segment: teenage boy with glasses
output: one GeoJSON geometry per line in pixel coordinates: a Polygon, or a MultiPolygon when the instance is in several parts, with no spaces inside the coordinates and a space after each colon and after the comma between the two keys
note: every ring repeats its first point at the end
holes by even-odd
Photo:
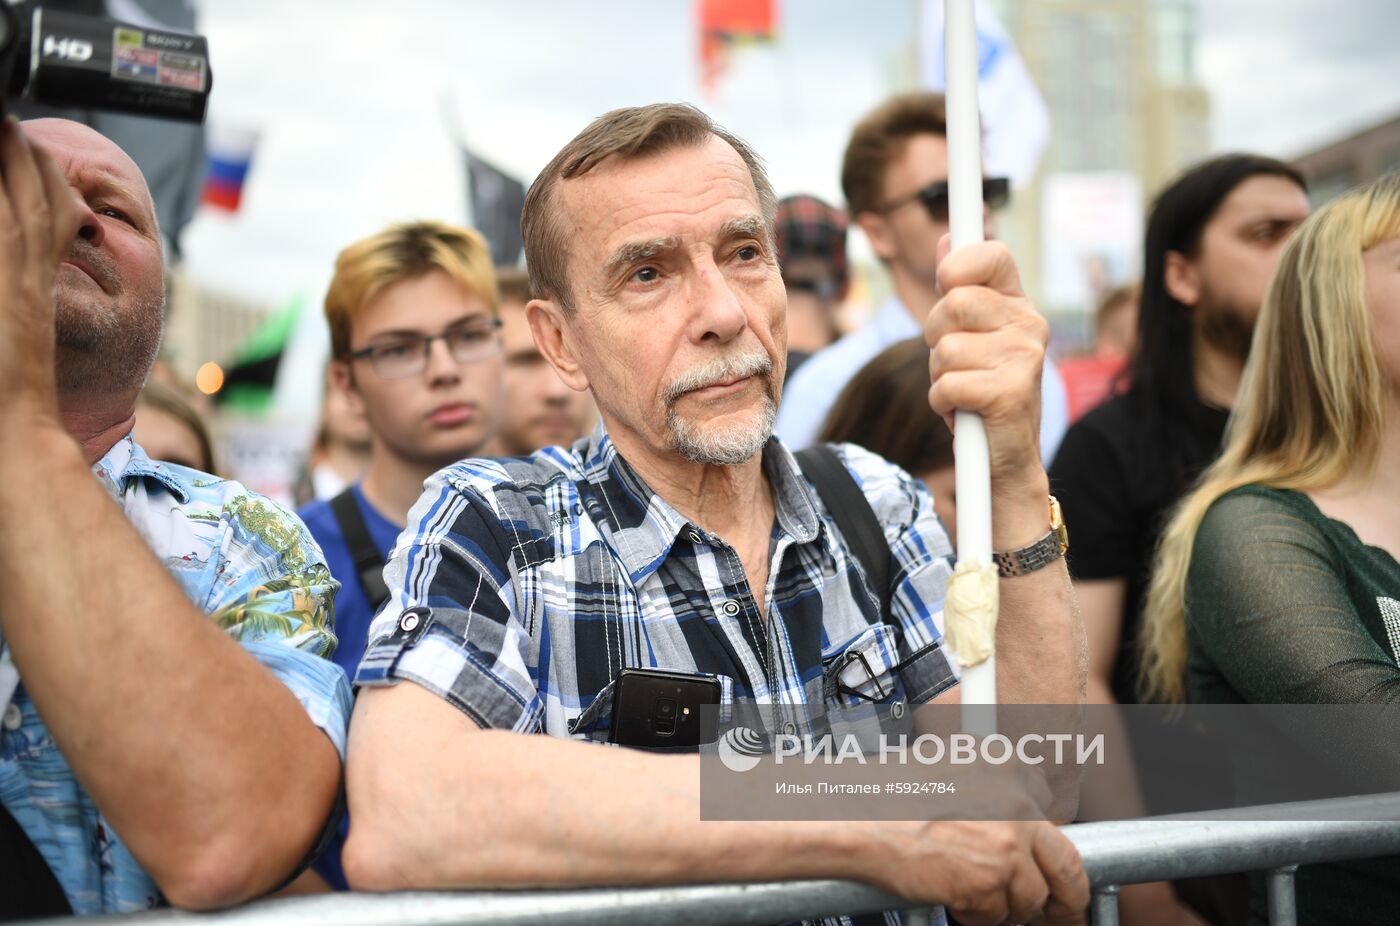
{"type": "MultiPolygon", "coordinates": [[[[366,476],[333,500],[313,502],[299,512],[323,550],[332,575],[342,584],[335,601],[336,631],[341,643],[334,657],[352,679],[364,649],[369,624],[385,593],[381,569],[428,477],[449,464],[481,453],[495,434],[502,416],[504,368],[499,329],[497,284],[487,244],[478,232],[427,221],[395,225],[342,250],[324,304],[332,341],[331,388],[340,390],[352,405],[362,408],[371,430],[371,458],[366,476]]],[[[346,832],[345,827],[315,869],[331,887],[345,889],[338,850],[346,832]]]]}
{"type": "MultiPolygon", "coordinates": [[[[884,349],[903,339],[920,336],[925,317],[938,298],[939,241],[948,231],[946,112],[942,94],[919,92],[892,97],[863,118],[855,127],[845,153],[841,178],[848,211],[890,273],[893,293],[867,324],[811,357],[790,378],[776,424],[779,437],[794,450],[814,443],[838,395],[855,373],[884,349]]],[[[1067,405],[1062,380],[1047,356],[1043,369],[1040,447],[1043,460],[1050,460],[1067,426],[1067,405]]],[[[1006,204],[1010,192],[1004,178],[986,178],[983,182],[985,236],[994,237],[992,211],[1006,204]]]]}

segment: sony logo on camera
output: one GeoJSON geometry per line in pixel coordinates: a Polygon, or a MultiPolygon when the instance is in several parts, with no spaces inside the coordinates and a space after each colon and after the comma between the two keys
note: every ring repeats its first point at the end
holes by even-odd
{"type": "Polygon", "coordinates": [[[195,47],[195,41],[190,37],[172,34],[147,31],[145,35],[145,42],[148,47],[157,47],[182,51],[189,51],[195,47]]]}

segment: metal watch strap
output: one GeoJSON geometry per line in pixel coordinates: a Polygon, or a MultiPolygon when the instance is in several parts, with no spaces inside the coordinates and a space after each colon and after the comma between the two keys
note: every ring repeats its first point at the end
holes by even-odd
{"type": "Polygon", "coordinates": [[[1062,555],[1060,540],[1056,531],[1053,529],[1038,541],[1014,551],[993,553],[992,558],[997,567],[999,577],[1006,578],[1032,573],[1055,561],[1062,555]]]}

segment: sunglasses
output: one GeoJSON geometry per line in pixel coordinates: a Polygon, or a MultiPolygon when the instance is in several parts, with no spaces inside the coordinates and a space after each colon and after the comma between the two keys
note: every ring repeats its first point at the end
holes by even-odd
{"type": "Polygon", "coordinates": [[[839,286],[834,280],[827,278],[784,278],[785,287],[790,291],[798,291],[808,293],[823,299],[836,299],[839,292],[839,286]]]}
{"type": "MultiPolygon", "coordinates": [[[[921,202],[933,220],[940,223],[947,223],[949,218],[949,194],[948,183],[945,179],[931,183],[910,195],[889,203],[884,208],[883,212],[889,212],[917,199],[921,202]]],[[[1007,177],[993,177],[982,179],[982,200],[989,209],[996,211],[1006,206],[1010,198],[1010,183],[1007,177]]]]}

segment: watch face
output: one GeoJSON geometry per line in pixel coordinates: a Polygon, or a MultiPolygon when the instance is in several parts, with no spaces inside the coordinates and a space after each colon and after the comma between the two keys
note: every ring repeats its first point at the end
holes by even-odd
{"type": "Polygon", "coordinates": [[[1069,539],[1067,527],[1063,519],[1061,507],[1057,499],[1052,494],[1049,498],[1051,523],[1051,528],[1057,537],[1060,555],[1064,555],[1067,551],[1069,546],[1069,539]]]}

